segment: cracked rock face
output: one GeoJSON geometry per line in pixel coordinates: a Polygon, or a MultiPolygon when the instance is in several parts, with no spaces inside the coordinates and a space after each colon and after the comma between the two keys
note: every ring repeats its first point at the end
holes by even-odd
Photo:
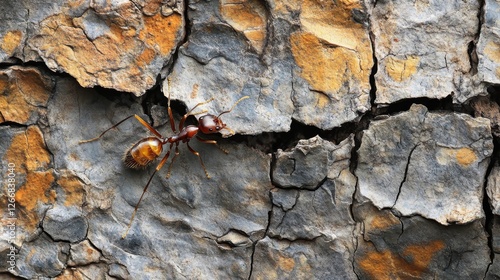
{"type": "Polygon", "coordinates": [[[414,104],[409,111],[380,121],[373,122],[368,130],[364,132],[361,145],[358,151],[359,159],[356,174],[359,180],[358,197],[361,201],[368,200],[379,208],[392,208],[405,216],[418,214],[446,225],[452,223],[468,223],[485,216],[482,207],[484,178],[493,146],[489,121],[481,118],[475,118],[462,114],[449,114],[431,113],[423,106],[414,104]]]}
{"type": "Polygon", "coordinates": [[[0,279],[328,279],[495,279],[500,277],[500,211],[498,146],[500,115],[499,3],[492,0],[413,1],[309,0],[165,1],[153,0],[87,1],[19,1],[1,3],[0,13],[0,279]],[[170,155],[163,168],[154,174],[159,159],[144,169],[132,170],[123,163],[124,154],[138,141],[155,133],[132,117],[94,141],[79,143],[94,137],[120,121],[136,114],[166,138],[173,136],[167,109],[170,103],[176,124],[189,109],[202,102],[184,124],[195,124],[203,113],[219,114],[229,133],[200,136],[207,140],[216,140],[220,146],[190,140],[191,152],[186,143],[164,144],[161,156],[170,155]],[[150,186],[134,212],[149,179],[150,186]],[[121,238],[134,215],[128,235],[121,238]]]}

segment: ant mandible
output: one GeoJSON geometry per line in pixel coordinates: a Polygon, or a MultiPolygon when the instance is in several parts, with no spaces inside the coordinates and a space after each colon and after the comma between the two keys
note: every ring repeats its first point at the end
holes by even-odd
{"type": "MultiPolygon", "coordinates": [[[[136,114],[130,116],[120,121],[103,132],[97,137],[79,142],[80,144],[95,141],[99,139],[110,130],[115,128],[130,118],[134,117],[144,126],[155,135],[141,139],[129,149],[126,152],[123,159],[125,165],[130,168],[137,169],[145,168],[161,155],[163,149],[163,145],[169,144],[169,150],[161,160],[147,182],[144,188],[140,198],[134,209],[129,223],[121,238],[125,238],[130,228],[139,206],[156,172],[161,169],[168,159],[175,143],[175,153],[170,163],[166,177],[169,179],[172,165],[179,154],[178,146],[180,142],[186,143],[189,151],[198,157],[207,178],[210,178],[199,152],[195,151],[189,144],[190,140],[196,137],[198,141],[209,144],[213,144],[226,153],[228,152],[218,146],[216,141],[204,139],[197,135],[200,130],[204,134],[210,134],[219,133],[224,129],[229,130],[233,134],[235,133],[220,119],[221,115],[231,112],[239,102],[250,97],[246,96],[241,98],[228,110],[221,113],[217,116],[210,114],[206,114],[198,118],[198,125],[190,125],[184,126],[186,119],[191,116],[207,113],[207,109],[196,113],[192,113],[197,107],[215,100],[213,98],[197,104],[182,117],[179,123],[179,132],[177,132],[173,115],[170,105],[170,92],[169,90],[168,103],[168,112],[170,125],[174,135],[167,138],[163,137],[157,130],[136,114]]],[[[193,88],[193,95],[197,89],[197,84],[193,88]]]]}

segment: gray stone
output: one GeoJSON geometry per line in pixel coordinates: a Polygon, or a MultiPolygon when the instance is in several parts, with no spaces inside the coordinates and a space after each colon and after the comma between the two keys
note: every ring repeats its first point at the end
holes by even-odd
{"type": "Polygon", "coordinates": [[[462,80],[470,79],[471,64],[468,52],[469,43],[473,42],[477,36],[480,1],[475,0],[469,1],[454,0],[443,2],[439,1],[431,2],[377,1],[373,8],[371,22],[374,36],[375,54],[378,60],[378,71],[375,76],[377,90],[375,103],[385,105],[403,99],[423,97],[440,99],[452,95],[455,101],[464,102],[469,97],[467,92],[475,89],[472,85],[466,86],[462,80]],[[467,95],[466,99],[460,96],[467,95]]]}
{"type": "Polygon", "coordinates": [[[342,170],[347,169],[350,156],[350,151],[353,145],[353,138],[351,137],[336,145],[329,141],[324,141],[321,137],[317,136],[310,139],[304,140],[300,140],[296,147],[290,151],[283,151],[279,149],[276,154],[276,162],[273,171],[273,182],[283,188],[303,188],[311,190],[316,189],[324,180],[337,178],[342,170]]]}
{"type": "Polygon", "coordinates": [[[483,23],[481,26],[481,31],[477,45],[478,65],[478,75],[480,80],[489,83],[496,84],[500,83],[500,58],[498,54],[500,50],[500,4],[498,1],[490,0],[486,0],[484,3],[482,18],[483,16],[483,23]]]}
{"type": "Polygon", "coordinates": [[[85,240],[76,244],[72,244],[70,252],[70,258],[67,265],[76,266],[81,266],[86,265],[91,263],[95,263],[99,262],[101,255],[99,251],[87,240],[85,240]]]}
{"type": "MultiPolygon", "coordinates": [[[[351,16],[343,16],[344,12],[349,13],[355,9],[347,3],[329,4],[312,1],[303,2],[293,1],[284,3],[271,1],[268,6],[254,0],[237,3],[222,1],[191,2],[188,16],[192,25],[189,43],[180,47],[179,56],[167,81],[162,85],[165,95],[184,102],[188,108],[213,97],[217,100],[205,106],[210,112],[220,112],[228,108],[243,95],[251,96],[226,117],[228,125],[241,134],[257,134],[263,131],[288,131],[292,118],[304,123],[326,129],[330,129],[356,119],[369,109],[369,77],[373,63],[368,27],[359,23],[351,16]],[[311,55],[317,56],[318,60],[310,60],[311,55]],[[346,63],[336,64],[337,59],[346,63]],[[199,90],[193,92],[193,87],[199,90]]],[[[364,9],[356,6],[358,12],[364,9]]]]}
{"type": "Polygon", "coordinates": [[[424,106],[414,105],[409,111],[380,121],[374,121],[364,133],[359,151],[359,160],[356,172],[359,180],[357,196],[360,201],[369,200],[380,209],[390,207],[398,211],[403,215],[420,215],[435,220],[444,225],[452,223],[467,223],[485,216],[482,209],[484,178],[493,147],[489,122],[482,118],[473,118],[467,115],[452,113],[429,113],[424,106]]]}
{"type": "Polygon", "coordinates": [[[488,177],[487,182],[486,192],[488,196],[491,209],[493,214],[498,215],[500,215],[500,168],[497,162],[492,169],[488,177]]]}
{"type": "Polygon", "coordinates": [[[64,207],[56,206],[56,207],[48,210],[43,221],[43,229],[56,241],[68,241],[73,243],[75,242],[82,241],[86,236],[88,228],[87,222],[81,211],[73,207],[64,207]]]}
{"type": "Polygon", "coordinates": [[[323,236],[311,241],[297,241],[291,242],[287,240],[278,240],[267,237],[259,241],[256,246],[253,258],[253,269],[250,279],[309,279],[312,275],[316,279],[358,279],[354,273],[352,263],[352,252],[346,251],[338,242],[323,236]]]}
{"type": "Polygon", "coordinates": [[[358,245],[355,256],[354,263],[356,274],[360,279],[394,279],[403,278],[426,279],[483,279],[490,262],[489,251],[487,245],[488,240],[481,221],[477,220],[466,225],[456,225],[444,226],[432,221],[417,216],[409,218],[392,219],[386,214],[378,215],[376,210],[371,213],[372,219],[365,221],[366,226],[363,235],[358,235],[358,245]],[[368,237],[368,242],[362,237],[368,237]]]}

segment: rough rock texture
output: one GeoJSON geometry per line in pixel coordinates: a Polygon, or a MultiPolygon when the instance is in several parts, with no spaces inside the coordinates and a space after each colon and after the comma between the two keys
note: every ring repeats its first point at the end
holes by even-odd
{"type": "Polygon", "coordinates": [[[228,107],[241,96],[247,95],[252,98],[245,101],[251,110],[246,111],[238,110],[229,124],[240,134],[254,134],[264,131],[288,131],[292,117],[304,123],[327,129],[340,126],[344,122],[352,121],[369,109],[369,78],[373,61],[366,19],[358,19],[354,15],[367,13],[360,1],[323,2],[311,0],[305,1],[271,1],[267,6],[257,0],[231,2],[223,1],[202,1],[190,3],[189,19],[192,26],[188,44],[182,46],[170,77],[171,83],[165,82],[163,86],[166,95],[171,94],[173,99],[183,100],[189,108],[214,96],[217,101],[207,107],[212,111],[219,112],[228,107]],[[311,55],[317,59],[311,60],[311,55]]]}
{"type": "Polygon", "coordinates": [[[429,113],[424,106],[414,104],[409,111],[380,121],[374,121],[364,133],[359,150],[359,162],[355,173],[359,180],[357,196],[360,201],[369,200],[379,208],[392,208],[406,216],[418,214],[436,221],[444,225],[452,223],[469,223],[484,216],[482,205],[484,189],[483,184],[490,157],[493,151],[492,137],[488,120],[480,118],[475,118],[462,114],[451,114],[429,113]]]}
{"type": "MultiPolygon", "coordinates": [[[[435,279],[496,279],[500,277],[499,162],[498,143],[500,116],[498,1],[430,1],[302,0],[170,1],[147,0],[93,1],[20,1],[2,1],[0,12],[0,279],[435,279]],[[133,117],[93,142],[81,143],[135,113],[166,137],[172,136],[167,108],[170,103],[176,123],[194,105],[214,98],[193,112],[218,114],[233,109],[220,117],[237,134],[225,139],[220,135],[202,136],[219,141],[219,147],[194,140],[189,143],[201,155],[211,179],[207,178],[197,156],[183,143],[173,147],[169,160],[156,174],[142,200],[127,236],[122,238],[144,188],[159,161],[141,170],[128,169],[122,161],[125,152],[137,141],[153,134],[133,117]],[[233,108],[233,104],[244,96],[250,96],[233,108]]],[[[189,117],[185,124],[196,124],[196,117],[189,117]]]]}
{"type": "Polygon", "coordinates": [[[42,61],[53,71],[70,73],[83,87],[101,86],[140,95],[153,86],[161,70],[169,61],[179,42],[183,39],[185,31],[184,6],[183,1],[170,1],[163,3],[159,1],[71,1],[50,1],[51,6],[43,1],[9,1],[8,5],[2,7],[2,21],[6,26],[0,32],[2,40],[0,44],[0,58],[2,62],[14,57],[27,61],[42,61]]]}

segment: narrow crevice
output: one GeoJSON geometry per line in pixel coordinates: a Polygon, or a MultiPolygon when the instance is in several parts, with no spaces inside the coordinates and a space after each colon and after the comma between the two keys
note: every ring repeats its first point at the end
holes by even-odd
{"type": "Polygon", "coordinates": [[[401,181],[398,192],[394,201],[394,204],[390,207],[393,208],[395,206],[398,200],[402,190],[403,186],[404,183],[406,182],[409,168],[411,160],[412,155],[415,150],[419,145],[420,144],[418,144],[413,147],[408,156],[407,161],[405,168],[403,180],[401,181]]]}
{"type": "Polygon", "coordinates": [[[494,137],[494,150],[492,154],[492,159],[489,164],[484,178],[483,193],[483,210],[485,214],[485,221],[484,228],[487,234],[487,239],[488,245],[490,252],[490,262],[485,272],[485,279],[490,267],[494,263],[495,254],[493,244],[493,231],[495,215],[493,213],[486,190],[488,184],[488,180],[490,176],[492,170],[498,163],[496,158],[500,155],[499,147],[500,143],[498,138],[494,137]]]}

